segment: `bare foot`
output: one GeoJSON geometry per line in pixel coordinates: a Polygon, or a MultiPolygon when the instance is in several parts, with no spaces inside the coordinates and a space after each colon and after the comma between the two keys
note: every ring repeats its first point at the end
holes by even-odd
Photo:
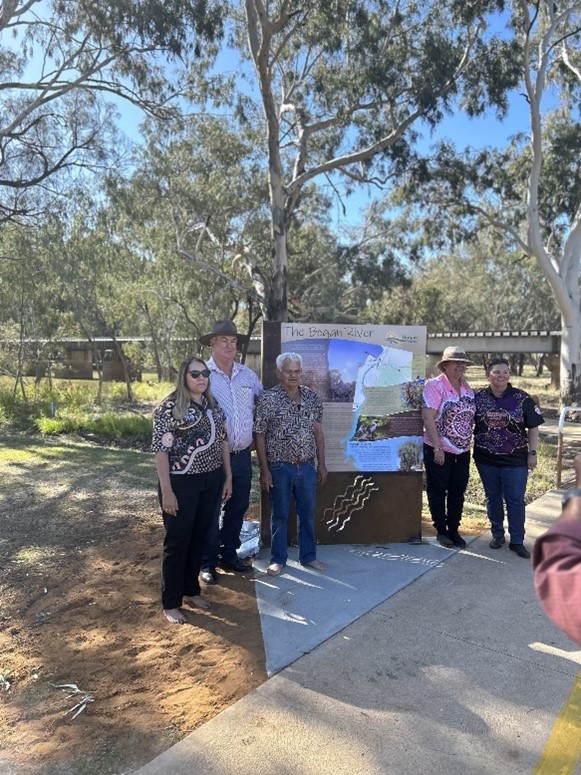
{"type": "Polygon", "coordinates": [[[279,563],[273,563],[268,566],[267,571],[267,575],[274,577],[278,576],[282,572],[284,565],[279,563]]]}
{"type": "Polygon", "coordinates": [[[185,603],[192,607],[201,608],[199,609],[207,610],[211,608],[211,603],[200,595],[195,596],[186,596],[183,598],[185,603]]]}
{"type": "Polygon", "coordinates": [[[328,570],[328,566],[320,561],[316,559],[311,562],[304,564],[304,567],[308,567],[321,572],[325,572],[328,570]]]}
{"type": "Polygon", "coordinates": [[[187,620],[181,610],[176,608],[177,609],[164,609],[164,615],[168,622],[175,624],[183,624],[187,622],[187,620]]]}

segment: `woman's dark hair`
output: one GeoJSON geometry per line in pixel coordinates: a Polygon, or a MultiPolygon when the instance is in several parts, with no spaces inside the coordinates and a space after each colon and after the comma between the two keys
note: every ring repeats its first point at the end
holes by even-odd
{"type": "Polygon", "coordinates": [[[506,365],[510,370],[510,364],[507,358],[501,357],[495,357],[490,360],[487,365],[485,370],[487,375],[489,374],[492,368],[496,365],[506,365]]]}

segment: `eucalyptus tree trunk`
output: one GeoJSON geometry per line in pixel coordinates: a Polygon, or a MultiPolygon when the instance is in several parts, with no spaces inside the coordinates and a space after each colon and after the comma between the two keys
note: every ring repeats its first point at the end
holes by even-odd
{"type": "Polygon", "coordinates": [[[564,236],[561,250],[552,250],[552,229],[548,229],[542,215],[543,164],[545,152],[542,101],[551,71],[559,65],[580,83],[581,73],[571,62],[566,40],[578,32],[576,19],[581,9],[580,1],[558,6],[550,0],[538,3],[536,9],[528,7],[524,0],[520,0],[524,23],[522,35],[524,74],[524,80],[530,115],[532,159],[528,184],[527,209],[528,235],[526,248],[536,259],[551,287],[561,315],[562,324],[560,377],[561,405],[581,405],[581,313],[579,279],[581,260],[581,205],[572,213],[570,225],[564,236]],[[545,23],[540,29],[540,37],[535,35],[535,24],[540,10],[545,23]]]}
{"type": "Polygon", "coordinates": [[[126,358],[123,352],[122,345],[117,341],[115,333],[112,332],[111,336],[113,341],[114,349],[118,356],[121,363],[126,387],[128,400],[133,401],[134,399],[130,377],[126,358]]]}

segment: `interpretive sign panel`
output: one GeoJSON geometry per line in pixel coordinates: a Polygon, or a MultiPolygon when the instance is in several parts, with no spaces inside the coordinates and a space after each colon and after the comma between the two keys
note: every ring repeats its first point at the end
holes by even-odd
{"type": "Polygon", "coordinates": [[[421,471],[422,457],[421,395],[425,374],[426,329],[422,327],[402,327],[371,325],[283,324],[281,328],[281,352],[298,352],[303,358],[303,383],[316,390],[324,404],[324,429],[326,440],[326,463],[329,472],[421,471]]]}
{"type": "MultiPolygon", "coordinates": [[[[326,484],[318,489],[316,522],[317,540],[322,543],[364,543],[413,540],[421,537],[422,441],[421,398],[426,366],[426,327],[335,324],[264,323],[262,341],[262,374],[265,388],[277,383],[274,360],[280,352],[297,352],[303,357],[303,383],[316,391],[324,404],[323,425],[329,476],[326,484]]],[[[269,541],[268,501],[263,498],[262,538],[269,541]]],[[[292,529],[289,533],[291,542],[294,537],[292,529]]]]}

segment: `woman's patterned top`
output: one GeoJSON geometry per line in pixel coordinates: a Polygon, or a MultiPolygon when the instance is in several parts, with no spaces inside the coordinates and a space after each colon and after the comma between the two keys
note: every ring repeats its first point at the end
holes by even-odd
{"type": "Polygon", "coordinates": [[[213,410],[209,408],[205,396],[201,397],[201,404],[192,401],[183,418],[179,419],[174,418],[175,399],[170,396],[160,403],[154,414],[152,448],[154,452],[166,452],[169,457],[170,474],[177,475],[206,473],[221,467],[223,463],[222,456],[222,446],[226,438],[224,414],[217,404],[213,410]]]}
{"type": "Polygon", "coordinates": [[[475,399],[476,403],[474,458],[476,463],[498,466],[526,466],[528,455],[528,428],[534,428],[545,422],[539,408],[529,394],[522,390],[514,387],[509,383],[501,398],[494,395],[489,387],[477,391],[475,399]]]}

